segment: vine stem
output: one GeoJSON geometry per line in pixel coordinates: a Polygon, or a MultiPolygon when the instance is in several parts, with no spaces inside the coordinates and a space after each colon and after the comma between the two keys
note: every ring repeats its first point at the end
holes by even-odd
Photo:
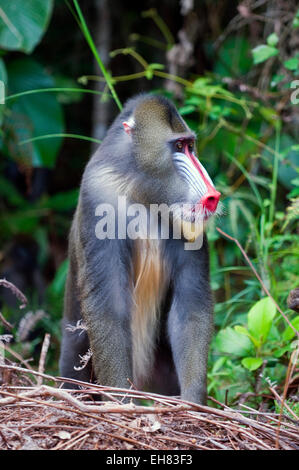
{"type": "Polygon", "coordinates": [[[98,143],[96,144],[101,144],[102,141],[97,139],[82,135],[75,134],[61,133],[53,133],[55,134],[50,134],[38,136],[28,139],[19,142],[20,145],[22,145],[33,142],[45,139],[56,138],[68,138],[84,140],[91,142],[98,143]]]}
{"type": "Polygon", "coordinates": [[[105,67],[105,66],[101,59],[94,42],[92,38],[88,28],[81,10],[77,0],[73,0],[74,5],[78,15],[81,25],[82,31],[87,42],[96,60],[105,79],[113,97],[120,111],[122,110],[122,105],[118,97],[113,85],[109,74],[105,67]]]}
{"type": "Polygon", "coordinates": [[[44,88],[29,90],[25,90],[25,91],[10,95],[6,97],[6,101],[7,101],[18,98],[28,95],[32,94],[50,92],[61,92],[82,93],[87,93],[94,94],[98,95],[111,96],[111,95],[107,93],[89,89],[80,88],[58,87],[52,87],[48,88],[44,88]]]}

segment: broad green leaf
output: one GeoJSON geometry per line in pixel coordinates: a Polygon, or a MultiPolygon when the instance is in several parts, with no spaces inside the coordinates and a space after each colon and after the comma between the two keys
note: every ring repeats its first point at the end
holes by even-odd
{"type": "Polygon", "coordinates": [[[77,204],[79,192],[79,189],[76,189],[72,190],[59,193],[47,198],[39,204],[43,207],[50,208],[59,211],[69,210],[75,208],[77,204]]]}
{"type": "Polygon", "coordinates": [[[234,327],[235,331],[236,331],[249,337],[250,335],[250,334],[246,328],[240,325],[237,325],[234,327]]]}
{"type": "Polygon", "coordinates": [[[251,340],[255,347],[259,347],[257,346],[259,345],[257,341],[249,332],[246,328],[240,325],[236,325],[234,328],[234,330],[240,333],[245,335],[246,336],[251,340]]]}
{"type": "Polygon", "coordinates": [[[36,230],[38,226],[40,215],[35,211],[30,208],[25,210],[23,209],[15,212],[5,213],[0,215],[0,224],[2,233],[6,236],[9,235],[10,239],[12,235],[23,234],[33,234],[36,230]]]}
{"type": "Polygon", "coordinates": [[[267,45],[260,45],[255,48],[252,51],[253,56],[254,64],[258,64],[263,62],[271,57],[277,56],[279,52],[277,48],[267,45]]]}
{"type": "Polygon", "coordinates": [[[250,310],[248,314],[248,327],[249,331],[254,338],[258,341],[260,345],[264,343],[269,333],[271,326],[272,322],[276,312],[276,308],[274,303],[270,297],[265,297],[257,302],[250,310]]]}
{"type": "Polygon", "coordinates": [[[242,358],[241,364],[247,369],[251,371],[253,371],[257,369],[262,365],[263,361],[261,358],[251,357],[247,357],[243,359],[242,358]]]}
{"type": "MultiPolygon", "coordinates": [[[[288,341],[292,339],[295,335],[295,333],[290,326],[287,326],[287,327],[283,333],[282,336],[284,341],[288,341]]],[[[299,331],[299,316],[298,314],[291,322],[291,323],[295,329],[299,331]]]]}
{"type": "Polygon", "coordinates": [[[48,25],[51,16],[53,5],[53,0],[44,0],[40,1],[34,0],[0,0],[0,48],[8,50],[19,50],[30,54],[34,48],[39,42],[48,25]]]}
{"type": "Polygon", "coordinates": [[[249,338],[243,334],[236,331],[230,327],[220,330],[216,337],[215,343],[218,350],[222,352],[232,354],[237,356],[241,356],[248,355],[252,350],[252,344],[249,338]]]}
{"type": "Polygon", "coordinates": [[[289,70],[294,71],[298,69],[299,67],[299,58],[295,57],[293,57],[283,62],[283,65],[289,70]]]}
{"type": "Polygon", "coordinates": [[[274,323],[273,321],[268,335],[267,341],[270,343],[275,343],[273,342],[281,343],[281,333],[278,329],[274,323]]]}
{"type": "Polygon", "coordinates": [[[281,348],[277,349],[273,352],[274,357],[279,358],[287,352],[287,351],[291,351],[292,349],[290,345],[288,345],[281,348]]]}
{"type": "Polygon", "coordinates": [[[267,39],[267,44],[270,46],[276,46],[279,40],[279,39],[276,33],[273,33],[269,35],[267,39]]]}
{"type": "MultiPolygon", "coordinates": [[[[9,141],[6,141],[11,156],[16,160],[24,160],[36,167],[54,167],[57,155],[61,145],[61,138],[52,139],[50,144],[48,140],[40,140],[23,145],[19,145],[21,141],[47,134],[63,133],[64,130],[62,108],[54,94],[45,92],[34,95],[23,96],[6,102],[10,110],[4,120],[4,124],[7,136],[9,136],[9,141]]],[[[8,82],[10,95],[28,90],[53,87],[54,84],[52,79],[38,63],[29,58],[23,58],[11,62],[8,67],[8,82]]]]}

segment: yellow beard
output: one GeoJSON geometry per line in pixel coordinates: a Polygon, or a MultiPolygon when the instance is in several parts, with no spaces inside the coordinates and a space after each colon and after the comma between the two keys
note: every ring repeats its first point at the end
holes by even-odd
{"type": "Polygon", "coordinates": [[[204,222],[198,223],[190,222],[182,220],[181,223],[182,233],[185,239],[190,242],[194,242],[203,232],[205,227],[204,222]]]}

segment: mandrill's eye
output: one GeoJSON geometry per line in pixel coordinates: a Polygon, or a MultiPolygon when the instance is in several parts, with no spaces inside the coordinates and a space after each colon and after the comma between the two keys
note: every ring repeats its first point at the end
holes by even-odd
{"type": "Polygon", "coordinates": [[[183,143],[181,141],[177,141],[175,145],[176,146],[176,150],[181,151],[182,151],[183,147],[183,143]]]}
{"type": "Polygon", "coordinates": [[[195,143],[191,142],[188,144],[188,148],[191,153],[194,149],[194,144],[195,143]]]}

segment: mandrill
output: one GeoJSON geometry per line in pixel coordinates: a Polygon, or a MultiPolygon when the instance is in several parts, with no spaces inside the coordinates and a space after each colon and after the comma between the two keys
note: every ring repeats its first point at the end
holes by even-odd
{"type": "Polygon", "coordinates": [[[213,327],[213,304],[209,280],[209,260],[207,240],[204,234],[204,225],[208,218],[217,212],[220,195],[196,155],[195,136],[169,100],[161,96],[142,94],[129,100],[120,114],[114,121],[102,143],[87,165],[83,176],[78,204],[69,237],[69,269],[66,286],[60,368],[61,376],[90,382],[92,376],[101,385],[130,388],[130,380],[137,387],[169,395],[180,395],[183,399],[202,404],[206,403],[206,383],[208,351],[213,327]],[[91,348],[92,359],[85,368],[80,368],[80,358],[91,348]],[[74,326],[82,319],[87,329],[71,331],[68,325],[74,326]]]}

